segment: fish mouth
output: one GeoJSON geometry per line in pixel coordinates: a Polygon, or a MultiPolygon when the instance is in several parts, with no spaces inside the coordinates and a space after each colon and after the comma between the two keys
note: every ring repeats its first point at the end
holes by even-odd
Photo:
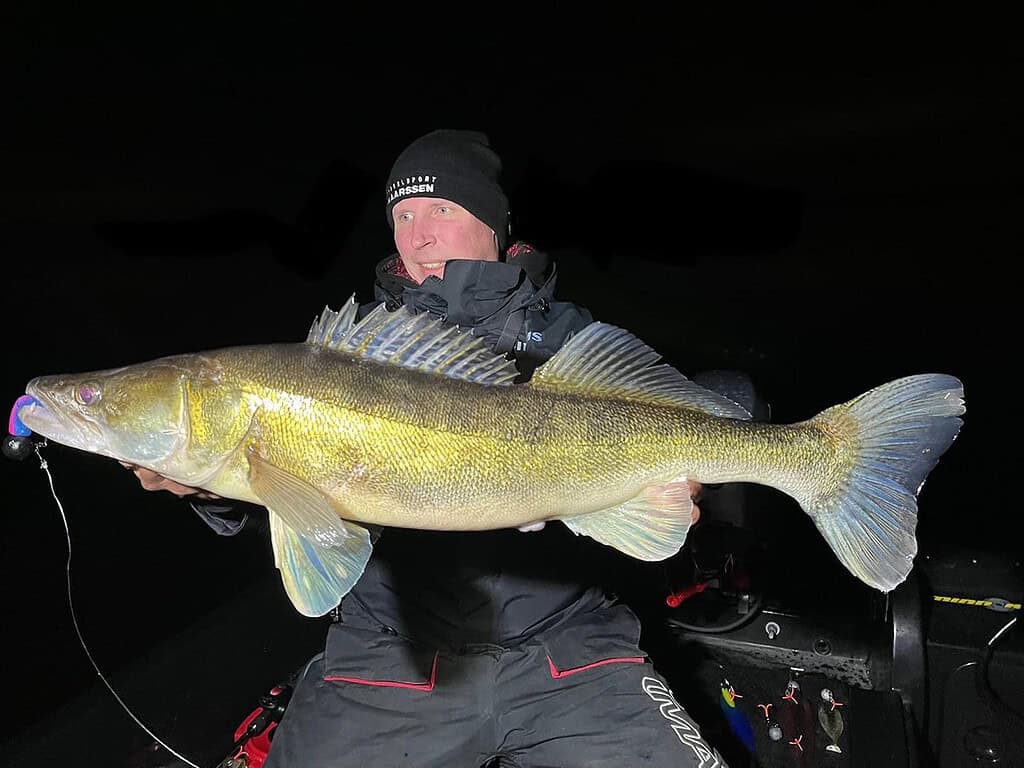
{"type": "Polygon", "coordinates": [[[77,412],[72,410],[37,380],[30,381],[25,391],[32,399],[20,407],[16,417],[32,432],[60,443],[91,452],[107,454],[108,448],[101,429],[94,423],[77,412]]]}

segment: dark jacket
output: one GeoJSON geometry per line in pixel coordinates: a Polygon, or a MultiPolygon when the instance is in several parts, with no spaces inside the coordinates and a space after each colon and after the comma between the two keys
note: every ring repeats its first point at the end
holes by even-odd
{"type": "Polygon", "coordinates": [[[462,261],[450,262],[446,267],[443,280],[429,276],[420,286],[402,275],[404,271],[397,254],[383,260],[376,267],[375,301],[359,308],[361,317],[383,301],[392,310],[404,304],[415,313],[428,311],[444,319],[449,323],[472,328],[474,334],[485,338],[497,353],[513,353],[521,373],[520,380],[526,380],[537,365],[551,357],[573,335],[594,320],[589,311],[572,303],[556,301],[554,297],[557,269],[544,253],[518,241],[510,247],[504,262],[462,261]]]}

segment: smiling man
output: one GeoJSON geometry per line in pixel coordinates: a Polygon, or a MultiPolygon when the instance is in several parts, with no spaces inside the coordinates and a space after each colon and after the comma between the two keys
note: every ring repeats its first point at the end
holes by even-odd
{"type": "Polygon", "coordinates": [[[458,259],[467,260],[498,261],[497,235],[494,231],[466,209],[442,198],[425,197],[404,199],[392,211],[396,245],[409,278],[416,283],[422,283],[428,276],[443,279],[445,264],[449,261],[458,259]]]}
{"type": "Polygon", "coordinates": [[[498,182],[500,160],[490,147],[485,135],[468,131],[435,131],[413,142],[397,158],[391,172],[387,189],[387,215],[401,260],[409,278],[418,285],[429,277],[443,278],[445,263],[452,260],[498,261],[506,246],[509,226],[507,197],[498,182]]]}

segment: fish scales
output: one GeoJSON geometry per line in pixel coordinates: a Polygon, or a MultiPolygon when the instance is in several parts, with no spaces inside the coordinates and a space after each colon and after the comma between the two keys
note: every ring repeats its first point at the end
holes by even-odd
{"type": "MultiPolygon", "coordinates": [[[[667,446],[699,448],[701,440],[690,434],[696,424],[714,432],[714,422],[699,413],[605,398],[564,395],[521,387],[485,387],[399,369],[382,378],[377,365],[297,345],[275,347],[231,350],[208,358],[216,363],[217,379],[200,398],[221,399],[233,388],[245,392],[249,416],[260,410],[260,439],[272,463],[304,477],[336,499],[352,519],[391,525],[461,529],[517,524],[558,513],[588,511],[626,501],[648,484],[678,477],[695,460],[673,454],[667,446]],[[666,444],[666,435],[679,435],[666,444]]],[[[220,418],[232,412],[231,407],[198,407],[198,412],[220,418]]],[[[237,478],[248,470],[240,454],[230,469],[237,478]]],[[[234,439],[244,438],[243,419],[232,417],[234,439]]],[[[214,424],[204,424],[203,433],[218,432],[214,424]]],[[[218,493],[217,478],[208,487],[218,493]]]]}

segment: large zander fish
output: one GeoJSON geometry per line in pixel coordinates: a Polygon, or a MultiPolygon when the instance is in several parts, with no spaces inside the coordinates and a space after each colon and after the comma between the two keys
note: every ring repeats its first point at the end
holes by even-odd
{"type": "Polygon", "coordinates": [[[748,482],[769,485],[793,497],[811,518],[843,564],[858,578],[879,590],[890,591],[908,577],[916,551],[917,496],[926,477],[959,432],[964,405],[961,382],[944,374],[900,378],[797,424],[754,423],[743,407],[690,381],[629,332],[597,321],[585,327],[524,384],[515,384],[515,364],[489,350],[483,340],[428,315],[377,308],[357,323],[357,304],[352,300],[338,313],[325,308],[303,343],[242,346],[168,357],[107,371],[35,378],[19,417],[30,429],[63,444],[149,468],[175,481],[267,507],[275,556],[287,593],[301,614],[319,617],[337,605],[361,575],[373,548],[365,523],[424,529],[485,530],[553,520],[639,559],[662,560],[678,552],[689,533],[691,506],[686,479],[707,483],[748,482]]]}

